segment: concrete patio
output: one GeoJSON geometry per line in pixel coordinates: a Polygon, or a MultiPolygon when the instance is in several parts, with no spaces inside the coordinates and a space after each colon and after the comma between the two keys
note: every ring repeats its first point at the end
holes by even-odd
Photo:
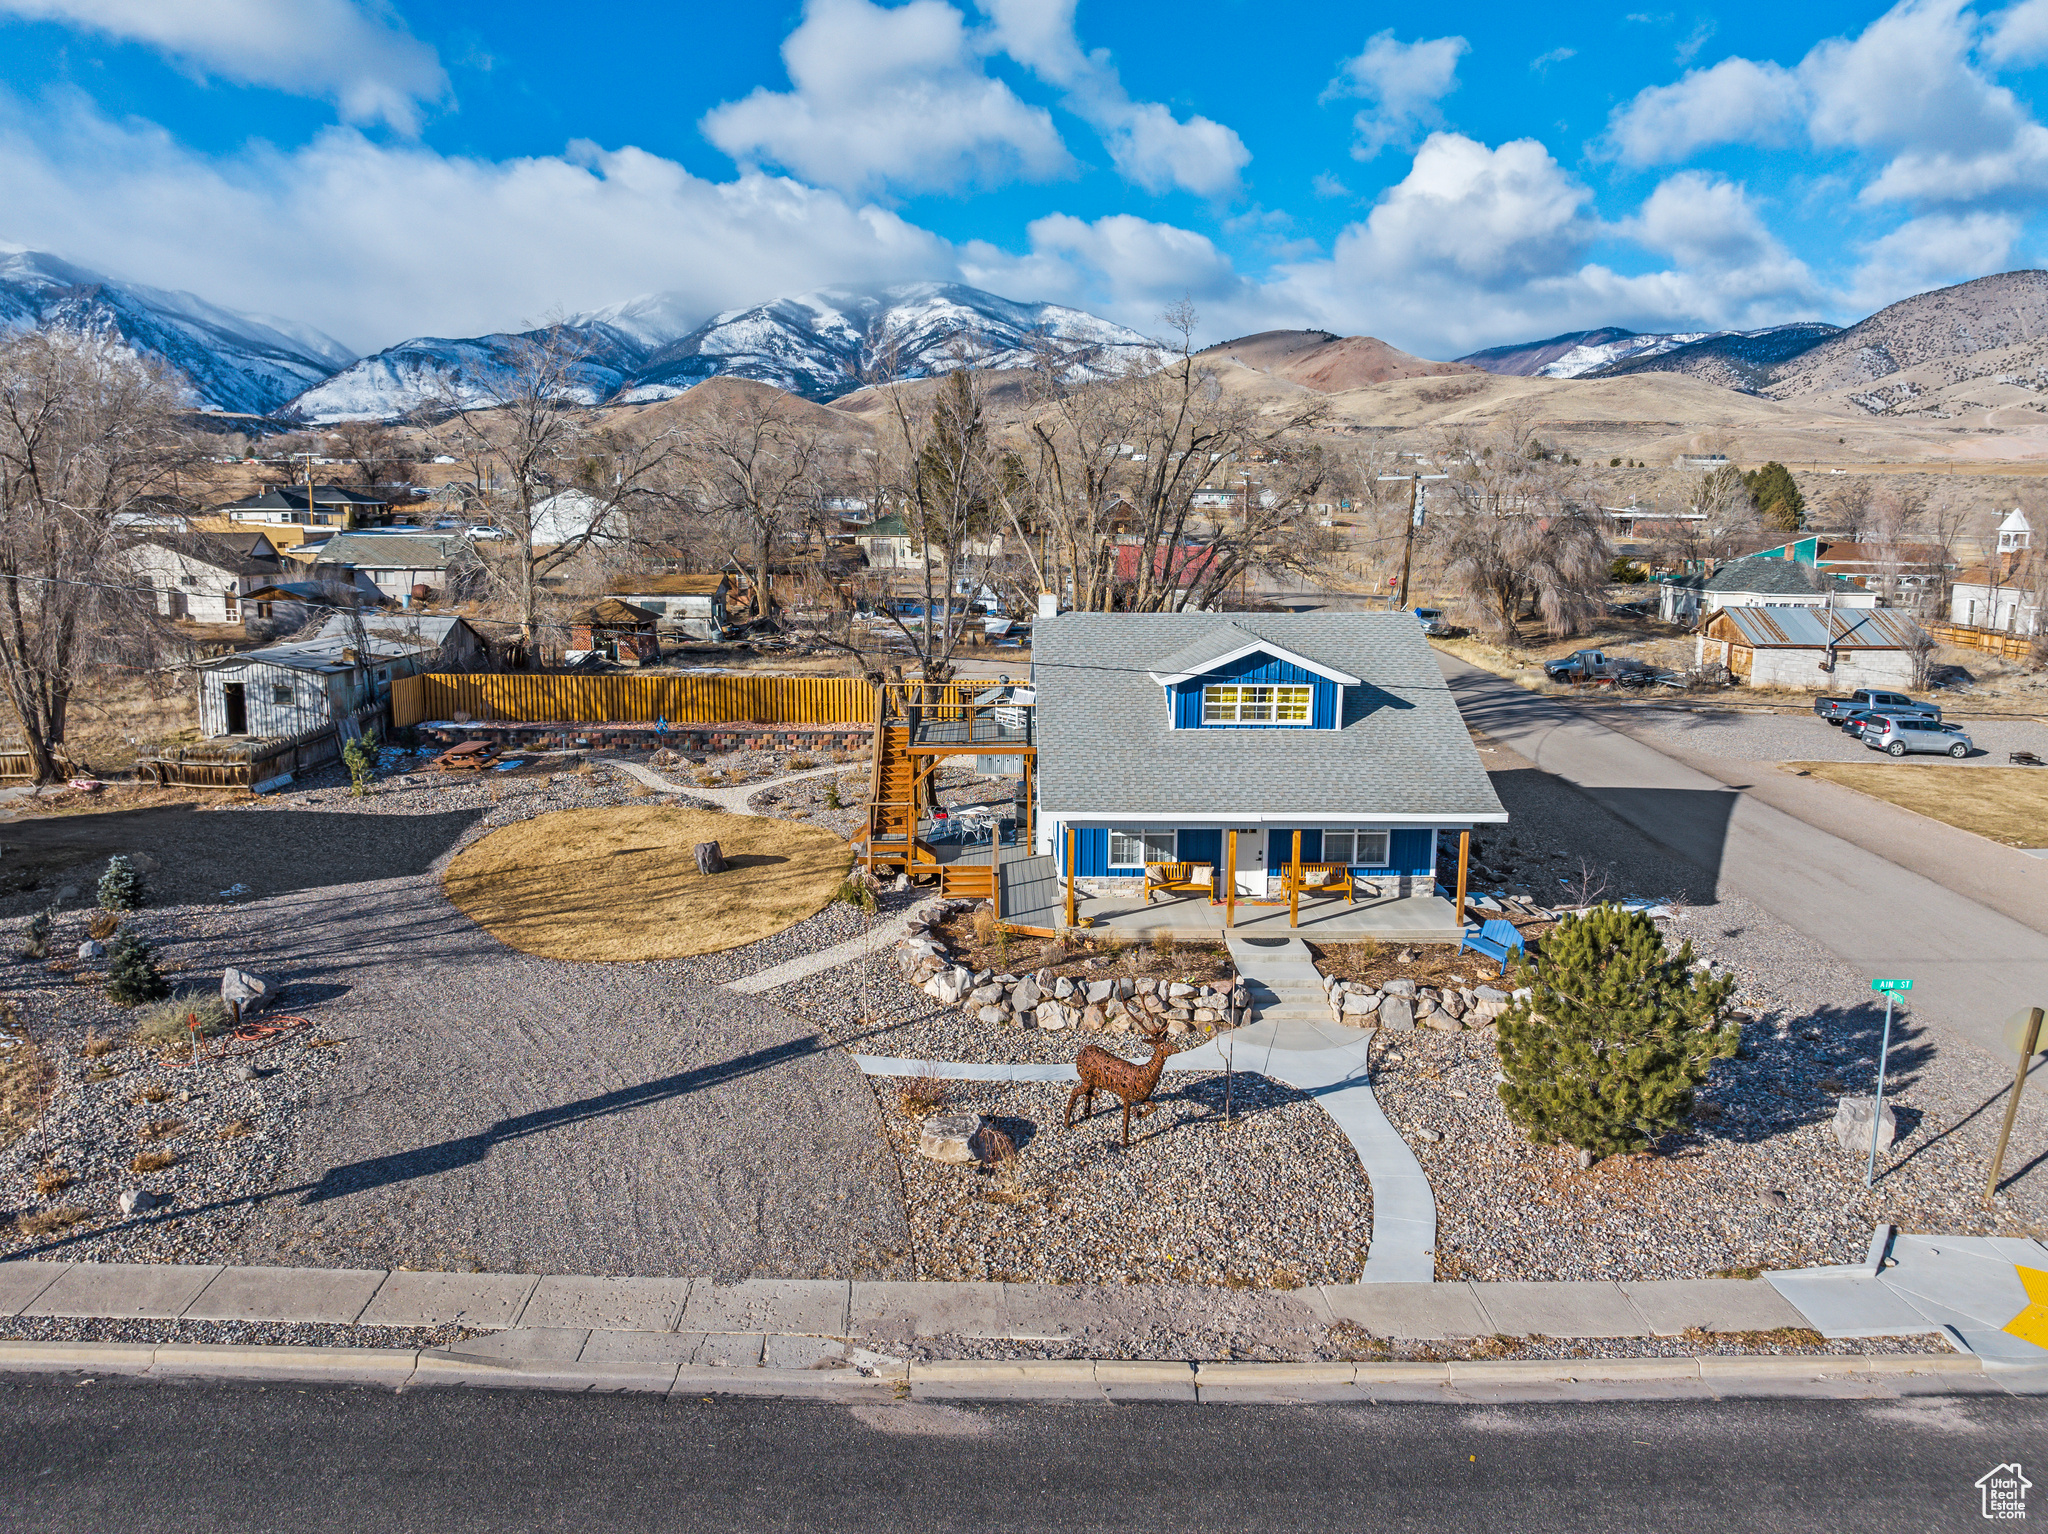
{"type": "Polygon", "coordinates": [[[1299,905],[1298,926],[1291,926],[1288,904],[1236,902],[1233,922],[1227,924],[1230,908],[1199,895],[1155,894],[1150,905],[1135,897],[1119,898],[1076,895],[1076,920],[1097,928],[1105,927],[1140,937],[1166,931],[1177,939],[1216,938],[1228,931],[1235,936],[1296,936],[1319,942],[1357,941],[1368,938],[1389,942],[1457,943],[1461,936],[1452,901],[1437,895],[1370,898],[1362,896],[1350,904],[1340,897],[1304,896],[1299,905]]]}

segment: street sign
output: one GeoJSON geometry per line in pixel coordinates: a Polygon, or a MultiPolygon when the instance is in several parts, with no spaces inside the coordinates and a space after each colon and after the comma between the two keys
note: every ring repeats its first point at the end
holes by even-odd
{"type": "Polygon", "coordinates": [[[1910,991],[1914,982],[1910,979],[1873,979],[1871,983],[1872,990],[1881,993],[1899,991],[1910,991]]]}

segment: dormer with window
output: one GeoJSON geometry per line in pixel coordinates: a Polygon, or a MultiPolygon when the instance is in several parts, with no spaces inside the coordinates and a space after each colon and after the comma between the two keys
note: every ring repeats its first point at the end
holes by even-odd
{"type": "Polygon", "coordinates": [[[1265,640],[1237,626],[1227,625],[1206,639],[1168,658],[1151,676],[1161,686],[1173,729],[1338,729],[1342,719],[1344,688],[1362,685],[1359,678],[1265,640]]]}

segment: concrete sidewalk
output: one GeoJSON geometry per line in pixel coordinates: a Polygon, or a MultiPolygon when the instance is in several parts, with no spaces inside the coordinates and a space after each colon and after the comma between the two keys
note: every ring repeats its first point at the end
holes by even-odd
{"type": "MultiPolygon", "coordinates": [[[[0,1319],[48,1317],[236,1321],[396,1327],[460,1326],[480,1331],[611,1333],[653,1335],[849,1338],[902,1342],[937,1336],[1024,1341],[1084,1339],[1100,1316],[1101,1302],[1066,1285],[766,1279],[723,1285],[701,1278],[647,1278],[16,1261],[0,1263],[0,1319]]],[[[1339,1285],[1239,1296],[1279,1328],[1315,1332],[1343,1322],[1382,1338],[1438,1341],[1499,1335],[1568,1338],[1674,1337],[1692,1331],[1760,1332],[1807,1325],[1807,1318],[1767,1283],[1735,1280],[1678,1280],[1622,1283],[1470,1282],[1339,1285]]],[[[1129,1294],[1169,1309],[1188,1290],[1134,1285],[1129,1294]]]]}

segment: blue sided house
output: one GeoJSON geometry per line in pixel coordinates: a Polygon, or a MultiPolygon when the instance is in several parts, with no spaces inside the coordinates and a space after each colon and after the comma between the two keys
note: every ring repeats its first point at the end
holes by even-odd
{"type": "Polygon", "coordinates": [[[1037,745],[1037,854],[1051,857],[1091,920],[1143,930],[1164,902],[1175,906],[1174,927],[1223,925],[1226,904],[1234,927],[1277,924],[1321,928],[1323,935],[1457,936],[1457,915],[1435,886],[1440,842],[1507,819],[1424,635],[1407,612],[1286,614],[1067,614],[1038,623],[1034,639],[1037,745]]]}

